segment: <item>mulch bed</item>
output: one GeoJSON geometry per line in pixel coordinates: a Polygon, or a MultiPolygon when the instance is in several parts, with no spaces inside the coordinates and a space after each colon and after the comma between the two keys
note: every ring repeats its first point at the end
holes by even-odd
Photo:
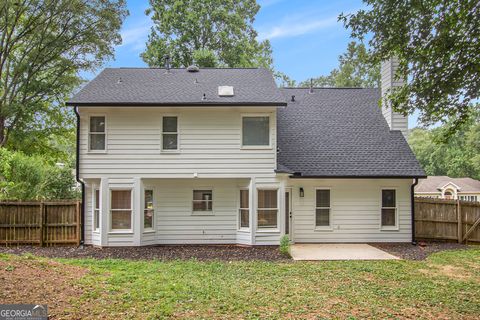
{"type": "MultiPolygon", "coordinates": [[[[214,260],[227,261],[292,261],[291,259],[283,255],[279,251],[278,246],[253,246],[253,247],[233,245],[158,245],[160,246],[137,247],[112,247],[100,248],[91,246],[79,247],[66,246],[52,247],[23,246],[13,247],[0,247],[0,253],[19,254],[30,253],[34,255],[52,258],[83,258],[106,259],[113,258],[118,259],[141,260],[158,260],[163,261],[195,259],[201,261],[210,261],[214,260]]],[[[466,245],[450,242],[419,242],[419,245],[414,246],[409,243],[371,243],[371,245],[403,259],[414,260],[425,260],[430,254],[441,251],[449,250],[468,249],[466,245]]]]}
{"type": "Polygon", "coordinates": [[[225,261],[250,261],[254,260],[267,261],[289,261],[290,259],[279,252],[278,246],[261,246],[249,247],[233,245],[166,245],[164,246],[132,247],[112,247],[100,248],[91,246],[79,247],[43,247],[29,246],[7,247],[0,247],[0,253],[19,254],[30,253],[34,255],[52,258],[85,258],[106,259],[110,258],[136,260],[161,260],[161,261],[194,259],[202,261],[220,260],[225,261]]]}
{"type": "Polygon", "coordinates": [[[437,252],[448,250],[458,250],[465,249],[469,248],[469,246],[462,244],[451,242],[439,242],[423,241],[419,241],[417,245],[413,245],[409,243],[370,243],[370,245],[394,255],[403,259],[414,260],[423,260],[427,258],[430,254],[437,252]]]}

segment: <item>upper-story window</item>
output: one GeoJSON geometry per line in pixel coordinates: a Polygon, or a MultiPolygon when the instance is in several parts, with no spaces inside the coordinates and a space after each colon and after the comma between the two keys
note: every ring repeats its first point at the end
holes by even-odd
{"type": "Polygon", "coordinates": [[[162,120],[162,150],[167,151],[174,151],[178,150],[178,117],[174,116],[165,116],[162,120]]]}
{"type": "Polygon", "coordinates": [[[270,134],[269,130],[270,126],[270,116],[242,116],[242,146],[249,147],[266,147],[270,146],[270,134]]]}
{"type": "Polygon", "coordinates": [[[106,150],[106,127],[105,116],[91,116],[89,126],[89,151],[102,151],[106,150]]]}

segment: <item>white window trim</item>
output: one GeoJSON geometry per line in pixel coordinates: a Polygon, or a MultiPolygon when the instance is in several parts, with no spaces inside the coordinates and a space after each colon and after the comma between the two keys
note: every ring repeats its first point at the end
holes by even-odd
{"type": "Polygon", "coordinates": [[[242,113],[240,119],[240,149],[243,150],[268,150],[273,148],[272,139],[272,125],[273,125],[272,121],[273,117],[272,118],[272,113],[242,113]],[[245,118],[246,117],[268,117],[269,119],[269,144],[264,146],[261,145],[257,146],[244,146],[243,143],[243,118],[245,118]]]}
{"type": "Polygon", "coordinates": [[[279,195],[279,188],[275,186],[257,186],[256,190],[255,201],[255,212],[256,218],[255,216],[256,226],[256,232],[261,233],[271,233],[275,232],[276,233],[280,232],[280,209],[281,203],[280,205],[281,198],[279,195]],[[265,190],[276,191],[277,193],[277,207],[275,208],[267,208],[262,210],[269,210],[276,209],[277,211],[277,226],[275,227],[270,228],[266,227],[260,227],[258,224],[258,191],[262,191],[260,190],[265,190]]]}
{"type": "Polygon", "coordinates": [[[92,114],[88,116],[88,122],[87,143],[87,147],[88,153],[96,154],[101,153],[99,154],[107,153],[108,147],[108,135],[107,118],[106,114],[92,114]],[[91,117],[104,117],[105,127],[105,133],[104,131],[105,139],[105,149],[103,150],[92,150],[90,147],[90,138],[91,134],[100,134],[98,133],[92,133],[90,130],[91,117]]]}
{"type": "Polygon", "coordinates": [[[142,200],[142,219],[141,224],[143,232],[144,233],[152,233],[156,232],[156,219],[157,211],[155,207],[156,192],[155,187],[147,186],[146,185],[143,189],[141,202],[142,200]],[[145,211],[146,210],[145,205],[145,192],[146,190],[150,190],[152,191],[153,209],[153,216],[152,227],[150,228],[146,228],[144,227],[145,211]]]}
{"type": "Polygon", "coordinates": [[[332,188],[330,187],[315,187],[314,190],[314,219],[313,223],[314,227],[314,231],[333,231],[332,216],[332,188]],[[328,207],[329,211],[329,225],[327,226],[317,226],[316,223],[316,210],[319,209],[327,209],[327,207],[317,207],[317,197],[316,199],[317,190],[329,190],[330,192],[330,197],[329,201],[330,203],[330,207],[328,207]]]}
{"type": "Polygon", "coordinates": [[[101,220],[100,215],[101,217],[101,210],[102,206],[101,197],[101,191],[99,187],[95,185],[92,189],[92,231],[95,233],[100,233],[101,226],[100,222],[101,220]],[[95,197],[96,191],[99,191],[99,199],[97,199],[99,203],[99,209],[98,207],[99,214],[99,218],[98,216],[99,222],[98,220],[99,228],[95,228],[95,211],[97,210],[95,207],[95,197]]]}
{"type": "Polygon", "coordinates": [[[380,213],[379,220],[379,226],[381,231],[399,231],[399,222],[398,201],[398,188],[396,187],[382,187],[379,193],[380,193],[380,206],[379,215],[380,213]],[[383,226],[382,223],[382,209],[385,209],[395,209],[395,226],[383,226]],[[383,200],[382,195],[384,190],[395,190],[395,207],[383,207],[383,203],[382,205],[383,200]]]}
{"type": "Polygon", "coordinates": [[[161,115],[160,126],[160,149],[161,153],[171,154],[175,154],[180,153],[181,146],[180,145],[180,116],[177,114],[163,114],[161,115]],[[164,134],[172,134],[177,134],[177,149],[163,149],[163,138],[164,134]],[[166,132],[164,133],[163,128],[163,118],[165,118],[166,117],[176,117],[177,119],[177,131],[175,132],[166,132]]]}
{"type": "MultiPolygon", "coordinates": [[[[109,211],[108,217],[109,227],[109,234],[118,234],[133,233],[134,225],[134,189],[132,188],[110,188],[109,191],[109,207],[108,205],[109,211]],[[129,229],[112,229],[112,210],[111,205],[112,195],[112,191],[130,191],[131,195],[131,228],[129,229]]],[[[116,209],[114,210],[123,211],[121,210],[125,211],[128,209],[116,209]]]]}
{"type": "MultiPolygon", "coordinates": [[[[241,209],[248,209],[246,208],[240,208],[241,202],[240,192],[243,190],[250,192],[249,188],[247,187],[242,187],[238,189],[237,197],[238,195],[237,208],[238,208],[237,215],[237,229],[238,231],[242,231],[249,232],[250,230],[250,218],[249,221],[249,227],[241,227],[241,209]]],[[[248,208],[249,214],[250,212],[250,208],[248,208]]],[[[250,193],[249,196],[250,198],[250,193]]]]}
{"type": "MultiPolygon", "coordinates": [[[[191,215],[194,216],[211,216],[215,215],[215,191],[213,187],[209,186],[197,186],[199,187],[195,187],[191,188],[191,193],[190,191],[191,199],[190,197],[191,209],[191,215]],[[193,197],[194,191],[199,191],[202,190],[210,190],[212,194],[212,198],[211,202],[212,206],[212,210],[210,211],[195,211],[193,205],[193,201],[194,201],[193,197]]],[[[196,200],[199,201],[201,200],[196,200]]]]}

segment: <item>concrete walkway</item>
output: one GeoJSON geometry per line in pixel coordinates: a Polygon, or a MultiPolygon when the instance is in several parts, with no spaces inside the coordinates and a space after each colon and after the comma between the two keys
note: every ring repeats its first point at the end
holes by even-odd
{"type": "Polygon", "coordinates": [[[399,259],[399,258],[379,249],[367,244],[295,244],[291,246],[290,251],[291,255],[294,260],[380,260],[399,259]]]}

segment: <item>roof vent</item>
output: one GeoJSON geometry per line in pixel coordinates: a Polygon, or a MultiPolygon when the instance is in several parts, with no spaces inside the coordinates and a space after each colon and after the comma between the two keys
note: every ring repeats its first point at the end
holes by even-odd
{"type": "Polygon", "coordinates": [[[165,64],[166,73],[169,73],[170,69],[170,57],[168,54],[164,56],[165,64]]]}
{"type": "Polygon", "coordinates": [[[206,93],[203,93],[202,99],[204,102],[207,98],[206,97],[206,93]]]}
{"type": "Polygon", "coordinates": [[[200,70],[198,66],[194,65],[189,65],[191,66],[188,66],[186,70],[189,72],[199,72],[199,70],[200,70]]]}
{"type": "Polygon", "coordinates": [[[291,98],[291,102],[295,102],[295,95],[292,95],[291,98]]]}
{"type": "Polygon", "coordinates": [[[218,89],[218,95],[222,97],[227,97],[234,96],[234,91],[233,86],[219,86],[218,89]]]}
{"type": "Polygon", "coordinates": [[[310,81],[309,93],[312,94],[314,93],[313,88],[313,78],[311,78],[310,81]]]}

